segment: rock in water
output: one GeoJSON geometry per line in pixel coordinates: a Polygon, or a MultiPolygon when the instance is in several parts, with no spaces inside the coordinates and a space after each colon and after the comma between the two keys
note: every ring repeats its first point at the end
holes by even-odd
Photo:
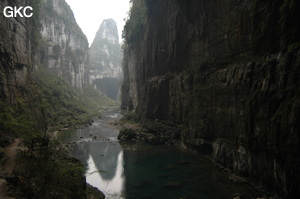
{"type": "Polygon", "coordinates": [[[136,137],[136,134],[134,130],[126,128],[124,128],[120,130],[118,137],[119,140],[131,140],[136,137]]]}

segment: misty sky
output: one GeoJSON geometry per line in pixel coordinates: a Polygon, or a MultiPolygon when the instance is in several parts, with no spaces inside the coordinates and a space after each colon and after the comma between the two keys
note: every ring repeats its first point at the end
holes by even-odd
{"type": "Polygon", "coordinates": [[[127,17],[129,9],[129,0],[65,0],[70,6],[74,13],[77,22],[87,37],[90,45],[92,43],[96,33],[100,26],[100,25],[104,19],[113,18],[117,23],[120,41],[121,43],[121,34],[125,23],[123,19],[127,17]]]}

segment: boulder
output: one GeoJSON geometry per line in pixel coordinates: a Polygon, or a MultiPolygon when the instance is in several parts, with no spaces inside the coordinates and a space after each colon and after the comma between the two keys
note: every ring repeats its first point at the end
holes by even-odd
{"type": "Polygon", "coordinates": [[[118,137],[119,140],[131,140],[135,138],[136,136],[136,132],[134,130],[126,128],[124,128],[120,130],[118,137]]]}

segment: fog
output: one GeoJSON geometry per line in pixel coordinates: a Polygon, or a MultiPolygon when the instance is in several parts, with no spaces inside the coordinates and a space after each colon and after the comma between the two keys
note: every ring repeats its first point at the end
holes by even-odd
{"type": "Polygon", "coordinates": [[[99,27],[103,20],[108,18],[112,18],[116,21],[118,28],[119,37],[121,43],[121,38],[123,27],[125,23],[124,19],[127,17],[129,9],[129,0],[71,0],[65,0],[70,6],[75,16],[77,22],[87,37],[90,46],[92,42],[99,27]]]}

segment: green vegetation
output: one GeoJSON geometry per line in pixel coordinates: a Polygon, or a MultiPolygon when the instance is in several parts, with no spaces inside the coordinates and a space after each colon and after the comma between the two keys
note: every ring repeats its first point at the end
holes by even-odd
{"type": "Polygon", "coordinates": [[[28,136],[32,136],[36,135],[38,131],[35,127],[35,126],[34,122],[30,121],[26,114],[24,113],[20,113],[22,114],[13,111],[12,109],[2,102],[0,102],[0,111],[1,109],[0,118],[0,125],[1,131],[5,132],[9,132],[9,134],[24,138],[28,136]]]}
{"type": "Polygon", "coordinates": [[[74,88],[70,85],[64,80],[56,75],[54,72],[49,69],[41,68],[35,73],[36,82],[38,89],[41,95],[43,107],[44,108],[48,126],[48,130],[54,130],[64,128],[71,127],[77,124],[85,124],[90,121],[92,116],[100,115],[100,111],[103,107],[112,106],[117,106],[116,102],[108,98],[104,95],[90,86],[87,86],[81,90],[74,88]]]}
{"type": "Polygon", "coordinates": [[[15,137],[19,137],[27,140],[31,137],[36,137],[41,136],[40,133],[43,128],[43,121],[36,121],[35,118],[38,117],[40,118],[39,102],[37,98],[32,91],[33,87],[29,85],[26,86],[20,86],[16,87],[16,92],[15,101],[7,102],[0,99],[0,133],[1,133],[15,137]]]}
{"type": "MultiPolygon", "coordinates": [[[[9,165],[14,167],[12,173],[8,172],[7,180],[10,186],[11,196],[15,198],[45,198],[47,199],[60,198],[64,199],[69,198],[86,198],[85,188],[84,169],[80,162],[73,159],[66,158],[65,154],[63,150],[58,150],[60,144],[54,140],[46,136],[46,131],[52,131],[57,129],[74,127],[78,124],[85,124],[89,122],[92,116],[99,115],[102,108],[109,106],[117,106],[117,103],[110,99],[91,87],[87,86],[79,90],[74,88],[52,71],[46,68],[49,57],[48,52],[49,48],[48,41],[42,39],[40,32],[41,25],[41,15],[43,15],[42,20],[47,25],[48,20],[53,20],[63,21],[66,25],[68,30],[77,35],[79,39],[84,38],[86,39],[75,20],[71,10],[64,1],[59,1],[59,5],[66,11],[62,15],[58,15],[53,8],[54,3],[50,0],[43,2],[39,0],[32,0],[30,3],[34,10],[34,14],[32,18],[26,21],[25,25],[28,29],[28,37],[24,36],[28,45],[28,60],[24,61],[24,66],[15,59],[11,52],[7,53],[4,48],[3,55],[3,70],[1,70],[1,76],[6,77],[0,83],[1,90],[0,97],[0,168],[7,158],[2,148],[10,145],[15,138],[20,138],[22,144],[18,146],[22,151],[17,158],[13,158],[18,162],[9,165]],[[26,74],[24,70],[22,75],[26,75],[26,80],[20,79],[19,72],[21,75],[21,69],[27,70],[26,74]],[[35,63],[39,66],[37,71],[32,73],[35,63]]],[[[55,59],[60,58],[63,46],[55,45],[53,48],[53,55],[55,59]]],[[[79,58],[74,55],[73,51],[67,51],[70,60],[75,61],[79,58]]]]}
{"type": "MultiPolygon", "coordinates": [[[[48,124],[48,131],[76,125],[82,123],[86,123],[95,115],[100,115],[99,111],[104,107],[111,106],[117,106],[117,103],[109,99],[91,87],[86,87],[81,91],[72,87],[68,83],[58,76],[51,70],[41,67],[34,74],[33,78],[35,82],[28,80],[26,84],[16,86],[16,100],[9,103],[0,100],[0,133],[15,137],[19,137],[23,138],[25,146],[15,159],[18,161],[13,170],[13,176],[8,180],[10,184],[9,195],[15,198],[31,198],[36,199],[43,198],[47,199],[60,198],[74,198],[83,199],[90,194],[86,189],[86,184],[84,176],[85,171],[83,165],[77,160],[70,158],[66,158],[65,150],[61,149],[59,141],[55,139],[44,136],[43,129],[43,124],[48,124]]],[[[7,160],[0,146],[0,166],[7,160]]]]}
{"type": "Polygon", "coordinates": [[[77,160],[70,158],[64,158],[64,150],[58,149],[59,143],[54,140],[47,147],[42,150],[38,150],[33,152],[29,151],[24,151],[18,154],[18,163],[14,170],[14,174],[19,177],[16,179],[23,179],[18,181],[18,186],[11,189],[10,196],[17,198],[23,197],[27,198],[38,199],[42,198],[47,199],[60,198],[64,199],[71,198],[76,198],[80,199],[86,198],[86,192],[85,187],[86,185],[84,176],[85,170],[83,165],[77,160]]]}
{"type": "Polygon", "coordinates": [[[10,106],[9,106],[5,103],[1,101],[0,102],[0,128],[2,132],[10,132],[14,134],[17,134],[18,130],[20,130],[25,131],[28,127],[27,125],[25,126],[23,121],[21,121],[22,115],[15,117],[14,116],[14,112],[10,106]]]}
{"type": "Polygon", "coordinates": [[[141,36],[142,33],[145,25],[146,19],[147,8],[145,0],[130,0],[131,5],[132,4],[129,15],[129,19],[127,20],[123,31],[122,36],[126,41],[127,43],[131,43],[141,36]]]}

